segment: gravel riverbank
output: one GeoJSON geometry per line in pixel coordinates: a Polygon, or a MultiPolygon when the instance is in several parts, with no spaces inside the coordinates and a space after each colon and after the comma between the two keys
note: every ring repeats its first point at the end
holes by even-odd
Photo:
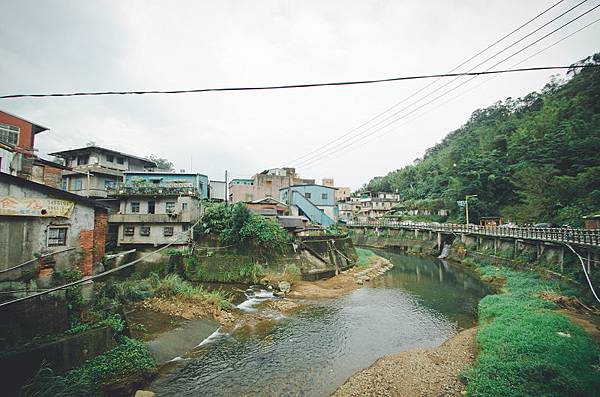
{"type": "Polygon", "coordinates": [[[460,381],[459,376],[462,371],[474,363],[476,354],[476,340],[477,326],[463,331],[436,348],[426,349],[414,349],[381,358],[368,368],[355,374],[344,383],[333,395],[337,397],[362,396],[400,396],[404,397],[443,396],[462,396],[466,386],[460,381]]]}

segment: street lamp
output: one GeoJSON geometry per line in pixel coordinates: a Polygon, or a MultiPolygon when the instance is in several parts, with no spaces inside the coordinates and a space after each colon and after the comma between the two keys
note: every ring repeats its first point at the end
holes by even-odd
{"type": "Polygon", "coordinates": [[[475,195],[466,195],[465,198],[465,207],[466,223],[468,226],[469,222],[469,211],[468,202],[469,198],[476,198],[479,196],[475,195]]]}

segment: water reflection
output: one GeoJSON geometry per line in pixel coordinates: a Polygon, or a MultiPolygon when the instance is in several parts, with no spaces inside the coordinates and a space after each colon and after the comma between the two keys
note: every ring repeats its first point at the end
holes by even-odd
{"type": "Polygon", "coordinates": [[[332,392],[356,371],[368,366],[381,356],[416,347],[428,347],[438,345],[457,331],[457,327],[466,326],[473,321],[473,309],[485,290],[474,278],[437,260],[380,252],[395,264],[395,268],[373,282],[369,288],[363,288],[339,299],[312,301],[307,309],[279,320],[274,327],[247,329],[231,335],[225,335],[199,347],[189,359],[178,363],[172,370],[150,386],[158,395],[199,396],[240,396],[253,395],[280,396],[325,396],[332,392]]]}

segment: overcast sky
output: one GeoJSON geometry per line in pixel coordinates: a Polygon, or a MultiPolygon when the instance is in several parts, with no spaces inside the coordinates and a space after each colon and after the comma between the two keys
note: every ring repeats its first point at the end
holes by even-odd
{"type": "MultiPolygon", "coordinates": [[[[355,80],[447,72],[557,1],[393,1],[306,1],[83,1],[1,0],[0,5],[0,94],[108,90],[154,90],[355,80]]],[[[553,73],[544,71],[500,76],[472,89],[489,78],[480,77],[356,144],[340,143],[314,163],[294,160],[349,132],[426,85],[428,81],[396,82],[370,85],[287,90],[165,95],[0,100],[0,108],[50,128],[35,139],[41,154],[83,146],[88,142],[140,156],[153,154],[173,160],[177,168],[207,174],[212,179],[223,179],[225,169],[234,177],[247,177],[268,167],[295,166],[304,178],[334,177],[337,185],[357,188],[374,176],[381,175],[412,162],[451,131],[463,124],[474,110],[508,97],[518,97],[543,87],[553,73]]],[[[567,65],[599,51],[600,22],[518,66],[567,65]]],[[[496,68],[508,68],[599,17],[599,8],[496,68]]],[[[467,70],[579,2],[566,0],[543,17],[459,69],[467,70]]],[[[590,0],[556,22],[476,69],[485,69],[598,3],[590,0]]],[[[397,114],[398,118],[468,78],[463,78],[397,114]]],[[[399,111],[449,80],[443,80],[392,110],[399,111]]],[[[352,133],[363,132],[372,123],[352,133]]]]}

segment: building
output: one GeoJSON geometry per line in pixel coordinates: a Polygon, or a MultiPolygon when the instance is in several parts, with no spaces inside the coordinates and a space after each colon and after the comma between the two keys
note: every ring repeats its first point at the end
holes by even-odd
{"type": "Polygon", "coordinates": [[[600,214],[596,214],[598,215],[592,215],[583,217],[584,221],[585,228],[588,229],[600,229],[600,214]]]}
{"type": "Polygon", "coordinates": [[[226,189],[227,185],[225,181],[209,180],[209,199],[212,201],[225,201],[227,197],[226,189]]]}
{"type": "MultiPolygon", "coordinates": [[[[75,266],[86,275],[92,275],[93,265],[100,262],[104,254],[107,229],[107,209],[101,204],[89,199],[58,189],[8,174],[0,172],[0,269],[5,269],[23,263],[40,255],[68,248],[74,249],[54,256],[52,265],[59,270],[72,270],[75,266]]],[[[18,279],[23,273],[40,270],[37,261],[29,266],[2,274],[2,280],[18,279]]]]}
{"type": "Polygon", "coordinates": [[[295,185],[284,187],[280,189],[280,201],[286,203],[290,208],[290,212],[292,216],[296,216],[301,215],[307,217],[312,223],[326,227],[333,225],[337,216],[337,207],[335,201],[335,188],[327,186],[314,184],[303,184],[301,185],[295,185]]]}
{"type": "Polygon", "coordinates": [[[283,216],[287,213],[289,208],[287,204],[282,202],[275,198],[271,197],[267,197],[260,199],[245,203],[246,207],[251,211],[256,214],[264,216],[270,218],[274,218],[279,216],[283,216]]]}
{"type": "Polygon", "coordinates": [[[47,128],[6,112],[0,110],[0,171],[9,174],[29,179],[31,175],[34,161],[36,158],[34,144],[36,134],[49,130],[47,128]]]}
{"type": "Polygon", "coordinates": [[[363,207],[360,202],[360,198],[356,197],[350,197],[345,201],[337,201],[338,211],[338,219],[346,222],[350,221],[354,221],[357,219],[357,215],[363,207]]]}
{"type": "Polygon", "coordinates": [[[344,202],[348,200],[351,196],[351,189],[348,187],[337,187],[337,189],[335,193],[335,201],[338,202],[344,202]]]}
{"type": "Polygon", "coordinates": [[[382,217],[388,215],[394,206],[400,202],[400,195],[395,193],[379,192],[373,193],[367,192],[359,200],[361,208],[356,215],[356,219],[359,221],[365,221],[377,219],[382,217]]]}
{"type": "Polygon", "coordinates": [[[315,184],[315,179],[301,179],[296,173],[294,168],[275,168],[264,171],[253,176],[252,179],[233,179],[229,185],[229,201],[233,203],[240,202],[249,202],[267,197],[279,197],[279,190],[284,187],[295,184],[315,184]]]}
{"type": "Polygon", "coordinates": [[[200,174],[184,174],[152,172],[126,172],[124,182],[111,187],[109,191],[109,196],[119,200],[118,212],[109,216],[109,225],[116,235],[117,245],[131,244],[144,245],[163,245],[174,241],[178,244],[184,244],[188,241],[184,233],[192,227],[200,217],[202,212],[201,201],[208,198],[209,186],[208,176],[200,174]]]}
{"type": "Polygon", "coordinates": [[[65,159],[65,165],[71,169],[62,172],[62,189],[87,197],[106,198],[109,187],[124,181],[124,172],[135,172],[152,171],[157,167],[154,162],[143,158],[96,146],[89,146],[81,148],[52,153],[52,155],[65,159]]]}

